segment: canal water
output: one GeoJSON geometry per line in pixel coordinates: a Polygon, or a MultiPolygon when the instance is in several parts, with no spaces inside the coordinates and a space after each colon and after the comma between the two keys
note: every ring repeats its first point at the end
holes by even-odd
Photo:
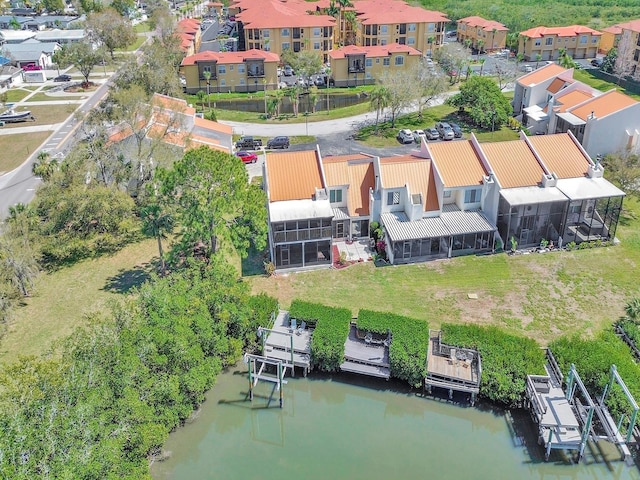
{"type": "Polygon", "coordinates": [[[461,403],[422,398],[399,383],[348,375],[320,376],[314,373],[308,378],[290,378],[284,388],[285,408],[279,409],[279,394],[263,381],[256,387],[253,404],[247,400],[248,380],[244,363],[220,375],[201,409],[189,423],[172,434],[164,446],[170,457],[151,466],[154,480],[256,479],[273,480],[304,479],[403,479],[407,478],[492,480],[501,479],[640,479],[638,466],[628,467],[619,460],[618,451],[606,442],[587,446],[586,461],[576,465],[559,452],[553,452],[549,462],[544,462],[542,447],[538,447],[534,430],[526,412],[510,413],[481,404],[472,409],[466,405],[464,397],[453,397],[461,403]]]}

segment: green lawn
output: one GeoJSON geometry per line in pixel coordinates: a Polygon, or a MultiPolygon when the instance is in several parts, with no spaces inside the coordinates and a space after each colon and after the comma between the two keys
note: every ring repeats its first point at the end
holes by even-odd
{"type": "MultiPolygon", "coordinates": [[[[393,129],[390,122],[380,122],[377,135],[375,126],[369,126],[361,129],[355,138],[370,147],[381,148],[399,145],[396,136],[399,129],[406,128],[412,130],[433,127],[437,121],[453,122],[459,124],[463,131],[464,137],[468,138],[472,131],[481,142],[515,140],[519,138],[519,133],[505,126],[493,132],[489,130],[480,130],[474,125],[468,123],[464,117],[459,115],[456,108],[446,105],[441,105],[423,110],[422,120],[416,112],[397,118],[393,129]]],[[[375,120],[375,114],[371,117],[375,120]]]]}
{"type": "Polygon", "coordinates": [[[12,88],[7,91],[7,102],[18,102],[22,100],[28,95],[33,92],[19,88],[12,88]]]}
{"type": "Polygon", "coordinates": [[[35,121],[24,122],[7,124],[1,128],[8,129],[22,127],[22,126],[47,125],[54,124],[62,122],[78,108],[80,104],[72,103],[74,104],[68,103],[67,104],[55,105],[42,105],[26,107],[24,106],[15,109],[19,112],[29,109],[35,118],[35,121]]]}
{"type": "Polygon", "coordinates": [[[25,134],[5,135],[0,135],[0,152],[3,152],[0,156],[0,173],[7,172],[12,170],[20,165],[51,135],[52,131],[47,131],[43,132],[37,132],[25,134]]]}
{"type": "Polygon", "coordinates": [[[616,89],[637,100],[640,101],[640,95],[630,92],[618,85],[596,77],[591,74],[589,70],[579,70],[575,69],[573,75],[574,79],[582,82],[598,90],[605,92],[612,89],[616,89]]]}
{"type": "Polygon", "coordinates": [[[134,26],[134,31],[137,33],[143,33],[151,31],[151,30],[150,26],[148,22],[142,22],[134,26]]]}
{"type": "Polygon", "coordinates": [[[341,270],[321,270],[273,277],[255,276],[245,278],[252,286],[254,293],[265,292],[278,298],[282,308],[287,308],[293,299],[300,298],[333,306],[350,308],[355,315],[361,307],[427,319],[435,329],[443,322],[466,322],[497,325],[510,332],[529,336],[544,344],[562,335],[576,333],[589,336],[607,327],[622,314],[625,302],[638,294],[636,265],[640,264],[640,206],[636,200],[625,199],[625,215],[617,235],[621,242],[618,246],[589,250],[510,256],[503,253],[489,256],[470,256],[410,265],[377,268],[371,263],[356,264],[341,270]],[[478,294],[478,299],[468,299],[468,293],[478,294]]]}
{"type": "Polygon", "coordinates": [[[127,247],[114,255],[81,262],[71,267],[44,274],[38,279],[35,294],[26,300],[24,305],[16,310],[4,337],[0,342],[0,362],[10,362],[16,359],[18,355],[36,355],[46,352],[55,342],[68,336],[72,330],[87,321],[87,315],[94,313],[104,313],[110,300],[122,298],[134,286],[147,279],[153,267],[151,263],[158,254],[156,241],[151,239],[127,247]]]}

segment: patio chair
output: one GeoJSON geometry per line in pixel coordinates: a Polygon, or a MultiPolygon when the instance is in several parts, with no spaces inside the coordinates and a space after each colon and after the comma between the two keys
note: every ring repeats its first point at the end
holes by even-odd
{"type": "Polygon", "coordinates": [[[294,317],[293,319],[291,319],[290,327],[289,329],[289,333],[293,333],[297,328],[297,321],[294,317]]]}
{"type": "Polygon", "coordinates": [[[304,321],[302,321],[300,325],[296,330],[296,334],[299,335],[303,334],[302,333],[306,328],[306,322],[304,321]]]}

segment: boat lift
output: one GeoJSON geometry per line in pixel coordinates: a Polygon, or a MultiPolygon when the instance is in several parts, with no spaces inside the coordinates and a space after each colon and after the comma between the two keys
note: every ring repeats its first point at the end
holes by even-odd
{"type": "Polygon", "coordinates": [[[286,368],[281,360],[268,358],[263,356],[245,353],[244,357],[244,361],[248,366],[249,390],[249,398],[253,402],[253,390],[259,380],[270,382],[276,384],[276,388],[279,392],[279,406],[283,409],[284,401],[283,385],[287,383],[284,379],[286,368]],[[266,365],[272,365],[276,367],[276,375],[270,374],[264,371],[266,365]]]}

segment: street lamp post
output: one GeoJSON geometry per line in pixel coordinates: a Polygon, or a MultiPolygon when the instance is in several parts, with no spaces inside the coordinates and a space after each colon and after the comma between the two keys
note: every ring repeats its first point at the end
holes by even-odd
{"type": "Polygon", "coordinates": [[[264,97],[264,109],[265,119],[267,116],[267,90],[267,82],[266,78],[263,78],[262,83],[263,81],[264,97]]]}
{"type": "Polygon", "coordinates": [[[305,122],[306,136],[308,136],[308,119],[309,113],[310,112],[306,111],[304,113],[305,118],[305,122]]]}
{"type": "Polygon", "coordinates": [[[492,116],[492,124],[491,137],[493,140],[493,136],[495,127],[495,120],[496,112],[495,110],[491,112],[492,116]]]}

